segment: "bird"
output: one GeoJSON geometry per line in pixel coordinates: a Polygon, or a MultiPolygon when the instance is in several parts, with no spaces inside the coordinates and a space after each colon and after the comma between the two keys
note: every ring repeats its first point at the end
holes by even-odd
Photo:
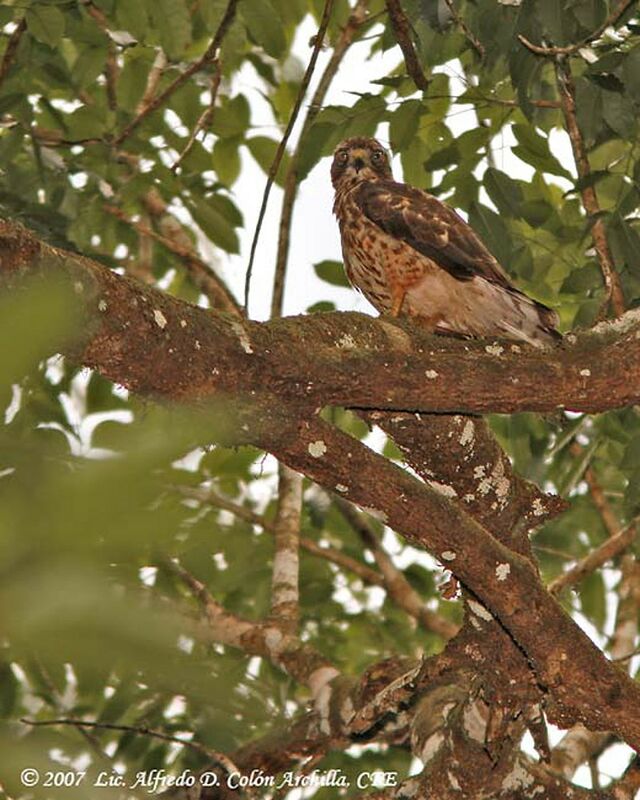
{"type": "Polygon", "coordinates": [[[394,180],[387,152],[375,138],[351,137],[338,144],[333,155],[331,178],[335,193],[333,210],[338,220],[345,270],[349,280],[381,314],[408,317],[431,332],[466,338],[487,338],[517,341],[540,347],[551,345],[560,339],[556,312],[526,295],[514,285],[505,270],[472,228],[453,208],[422,189],[394,180]]]}

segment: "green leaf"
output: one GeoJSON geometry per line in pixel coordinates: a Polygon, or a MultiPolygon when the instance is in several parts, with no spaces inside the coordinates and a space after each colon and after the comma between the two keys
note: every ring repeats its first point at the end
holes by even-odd
{"type": "Polygon", "coordinates": [[[287,44],[282,21],[269,0],[245,0],[240,6],[240,13],[251,38],[264,49],[267,54],[275,58],[280,58],[286,49],[287,44]]]}
{"type": "Polygon", "coordinates": [[[35,38],[51,47],[58,46],[65,32],[65,21],[63,13],[56,7],[48,5],[35,5],[26,10],[25,19],[29,31],[35,38]]]}
{"type": "Polygon", "coordinates": [[[573,270],[565,280],[561,287],[561,291],[571,293],[580,294],[584,294],[592,290],[601,288],[603,283],[601,268],[595,263],[590,263],[582,267],[573,270]]]}
{"type": "MultiPolygon", "coordinates": [[[[272,166],[279,144],[277,141],[265,136],[257,136],[247,140],[246,144],[251,154],[256,161],[267,175],[272,166]]],[[[289,162],[289,155],[285,152],[275,179],[277,185],[282,186],[289,162]]]]}
{"type": "Polygon", "coordinates": [[[233,226],[218,209],[214,207],[204,199],[197,198],[189,205],[189,209],[198,225],[209,239],[224,250],[230,253],[239,253],[239,241],[233,226]]]}
{"type": "Polygon", "coordinates": [[[240,173],[241,167],[241,161],[239,151],[239,147],[241,140],[238,136],[231,138],[219,138],[216,142],[213,149],[212,159],[213,167],[219,179],[225,186],[230,187],[237,179],[240,173]]]}
{"type": "Polygon", "coordinates": [[[542,137],[530,125],[516,124],[512,128],[519,145],[512,148],[512,152],[522,160],[543,172],[549,173],[572,179],[571,173],[567,171],[551,153],[549,149],[548,141],[542,137]]]}
{"type": "Polygon", "coordinates": [[[536,12],[539,20],[548,39],[555,44],[563,44],[565,40],[565,33],[564,29],[566,16],[562,3],[557,0],[535,0],[536,12]]]}
{"type": "Polygon", "coordinates": [[[625,86],[636,102],[640,102],[640,43],[626,53],[622,68],[625,86]]]}
{"type": "Polygon", "coordinates": [[[640,434],[636,434],[629,442],[626,447],[623,458],[620,465],[622,469],[629,470],[636,469],[640,463],[640,434]]]}
{"type": "Polygon", "coordinates": [[[151,64],[151,49],[139,46],[127,50],[124,55],[124,66],[120,72],[116,86],[118,105],[125,111],[134,112],[145,90],[149,71],[151,64]]]}
{"type": "Polygon", "coordinates": [[[519,184],[503,172],[497,169],[489,167],[484,174],[483,183],[491,199],[501,213],[511,217],[519,217],[521,207],[523,200],[523,194],[519,184]]]}
{"type": "Polygon", "coordinates": [[[332,285],[349,287],[350,284],[347,278],[342,262],[330,260],[324,260],[314,265],[314,270],[320,279],[332,285]]]}
{"type": "Polygon", "coordinates": [[[147,9],[157,33],[161,46],[171,60],[179,59],[184,53],[185,49],[191,40],[191,20],[188,8],[184,0],[147,0],[147,9]]]}
{"type": "Polygon", "coordinates": [[[248,101],[244,95],[240,94],[231,99],[225,99],[220,106],[216,110],[210,127],[212,132],[217,136],[224,138],[230,138],[240,136],[244,134],[248,127],[250,119],[250,109],[248,101]]]}
{"type": "Polygon", "coordinates": [[[509,59],[509,64],[511,80],[516,91],[521,110],[528,119],[532,119],[533,107],[530,102],[530,87],[536,77],[541,69],[541,60],[537,58],[528,50],[524,47],[512,48],[509,59]]]}
{"type": "Polygon", "coordinates": [[[85,47],[81,52],[79,57],[74,65],[72,75],[78,86],[82,88],[88,87],[92,85],[103,70],[106,61],[107,51],[106,47],[85,47]]]}
{"type": "Polygon", "coordinates": [[[606,621],[606,589],[601,572],[590,573],[580,584],[579,592],[581,607],[584,614],[597,628],[601,629],[606,621]]]}
{"type": "Polygon", "coordinates": [[[503,266],[508,267],[511,255],[510,236],[505,224],[500,216],[485,206],[475,202],[471,203],[469,215],[469,224],[480,236],[493,254],[503,266]]]}
{"type": "Polygon", "coordinates": [[[628,516],[636,516],[640,511],[640,469],[636,468],[629,477],[627,486],[624,495],[624,504],[625,510],[628,516]]]}
{"type": "Polygon", "coordinates": [[[119,29],[127,32],[134,38],[139,41],[144,41],[148,33],[149,23],[148,13],[144,3],[139,1],[133,2],[130,0],[117,0],[115,11],[116,20],[119,29]]]}
{"type": "Polygon", "coordinates": [[[391,146],[394,151],[401,151],[410,143],[415,136],[420,122],[420,118],[425,110],[423,104],[418,100],[405,100],[390,116],[390,136],[391,146]]]}
{"type": "Polygon", "coordinates": [[[613,251],[617,261],[623,261],[636,274],[640,274],[640,235],[630,222],[615,215],[612,220],[609,226],[609,232],[613,251]]]}
{"type": "Polygon", "coordinates": [[[630,137],[635,129],[636,121],[636,117],[633,105],[630,99],[624,94],[605,90],[602,93],[602,112],[604,120],[610,128],[622,138],[626,138],[630,137]]]}
{"type": "Polygon", "coordinates": [[[318,301],[310,306],[306,309],[307,313],[325,313],[337,310],[334,302],[328,301],[318,301]]]}
{"type": "Polygon", "coordinates": [[[607,5],[605,0],[575,0],[570,5],[571,12],[578,21],[585,32],[590,33],[595,30],[605,21],[607,14],[607,5]]]}
{"type": "Polygon", "coordinates": [[[215,209],[227,219],[233,227],[238,227],[243,225],[243,215],[230,198],[223,194],[219,193],[207,196],[207,201],[211,207],[215,209]]]}
{"type": "Polygon", "coordinates": [[[103,135],[105,128],[105,124],[108,120],[103,110],[99,109],[94,106],[84,106],[77,109],[66,117],[66,121],[70,138],[77,140],[95,138],[99,138],[103,135]]]}
{"type": "Polygon", "coordinates": [[[20,684],[15,675],[9,663],[3,662],[0,665],[0,718],[10,717],[16,705],[20,689],[20,684]]]}

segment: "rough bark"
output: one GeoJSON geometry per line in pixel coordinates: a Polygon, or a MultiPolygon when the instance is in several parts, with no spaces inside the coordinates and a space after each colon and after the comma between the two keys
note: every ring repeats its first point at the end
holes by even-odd
{"type": "Polygon", "coordinates": [[[199,308],[106,270],[94,261],[47,246],[15,223],[0,220],[1,275],[8,280],[16,271],[61,274],[72,281],[88,323],[76,356],[89,366],[98,366],[102,374],[134,391],[181,401],[197,401],[230,394],[250,397],[272,392],[301,413],[329,404],[365,409],[462,413],[510,413],[520,411],[549,411],[566,408],[578,411],[597,412],[640,402],[640,310],[629,311],[620,319],[565,338],[563,345],[550,349],[536,349],[515,344],[457,340],[425,334],[407,322],[379,320],[357,313],[328,313],[256,323],[199,308]]]}

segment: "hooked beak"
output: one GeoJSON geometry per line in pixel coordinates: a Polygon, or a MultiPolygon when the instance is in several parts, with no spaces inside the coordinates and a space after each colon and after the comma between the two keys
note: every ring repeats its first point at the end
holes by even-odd
{"type": "Polygon", "coordinates": [[[365,164],[364,160],[360,157],[358,157],[354,159],[353,164],[354,167],[357,173],[358,172],[363,168],[364,168],[365,164]]]}

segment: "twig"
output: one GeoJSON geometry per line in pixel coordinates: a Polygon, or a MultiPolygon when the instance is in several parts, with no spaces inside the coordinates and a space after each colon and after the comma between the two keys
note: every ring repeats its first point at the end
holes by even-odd
{"type": "Polygon", "coordinates": [[[209,748],[197,742],[190,741],[144,726],[136,726],[89,721],[73,718],[61,718],[49,720],[33,720],[21,717],[20,721],[25,724],[36,727],[66,725],[103,730],[109,730],[134,733],[176,743],[192,749],[224,767],[227,773],[236,772],[237,768],[231,760],[224,754],[209,748]]]}
{"type": "MultiPolygon", "coordinates": [[[[116,87],[119,68],[118,65],[115,44],[110,36],[109,41],[104,73],[106,81],[106,90],[108,106],[111,111],[117,109],[117,100],[116,87]]],[[[100,29],[109,37],[108,19],[102,10],[97,7],[91,0],[83,0],[83,4],[100,29]]]]}
{"type": "MultiPolygon", "coordinates": [[[[57,712],[65,712],[63,700],[58,689],[51,678],[48,671],[45,666],[41,664],[37,656],[34,661],[42,680],[49,691],[51,699],[51,703],[57,712]]],[[[104,751],[97,737],[91,733],[79,727],[78,731],[82,738],[88,743],[99,758],[107,763],[112,764],[113,758],[104,751]]]]}
{"type": "Polygon", "coordinates": [[[214,114],[215,105],[222,74],[221,62],[220,59],[216,59],[214,73],[212,77],[210,90],[211,98],[207,108],[202,113],[197,121],[186,145],[172,166],[171,170],[174,174],[178,168],[194,146],[198,133],[211,125],[214,114]]]}
{"type": "MultiPolygon", "coordinates": [[[[546,46],[534,44],[524,36],[520,34],[518,36],[519,41],[532,52],[538,55],[549,56],[565,56],[576,52],[600,37],[608,27],[615,25],[624,13],[633,5],[636,0],[623,0],[609,15],[601,25],[594,31],[579,42],[564,46],[546,46]]],[[[445,1],[449,4],[449,0],[445,1]]]]}
{"type": "Polygon", "coordinates": [[[383,577],[385,587],[389,595],[397,605],[421,623],[426,630],[436,633],[446,640],[453,638],[459,630],[458,626],[436,613],[427,608],[417,592],[413,588],[400,570],[396,568],[391,559],[382,547],[377,536],[362,513],[358,512],[351,504],[337,496],[334,500],[337,507],[345,518],[360,537],[364,545],[370,550],[383,577]]]}
{"type": "Polygon", "coordinates": [[[168,98],[193,75],[215,60],[223,40],[235,17],[238,0],[229,0],[224,14],[212,41],[202,57],[193,63],[170,84],[164,91],[147,101],[134,119],[113,139],[112,144],[118,147],[141,124],[148,115],[163,105],[168,98]]]}
{"type": "Polygon", "coordinates": [[[271,316],[278,316],[282,313],[285,282],[290,243],[290,236],[293,207],[297,193],[298,181],[298,167],[300,156],[306,143],[306,136],[322,106],[328,90],[348,49],[353,41],[357,32],[365,20],[369,0],[358,0],[334,47],[332,55],[320,79],[317,87],[308,107],[295,151],[292,155],[284,182],[284,189],[281,212],[271,308],[271,316]]]}
{"type": "Polygon", "coordinates": [[[456,8],[452,0],[445,0],[453,18],[464,33],[466,39],[477,52],[481,59],[484,59],[485,53],[485,48],[468,26],[456,8]]]}
{"type": "Polygon", "coordinates": [[[248,267],[246,272],[244,298],[245,313],[248,317],[249,292],[254,261],[260,233],[266,211],[269,196],[290,136],[296,121],[305,95],[315,68],[318,57],[323,45],[325,34],[329,23],[335,0],[325,0],[323,15],[315,39],[312,54],[301,83],[296,100],[283,136],[279,144],[274,158],[269,170],[256,226],[252,242],[248,267]]]}
{"type": "Polygon", "coordinates": [[[582,202],[590,222],[593,241],[604,280],[606,295],[603,312],[610,303],[616,316],[621,316],[625,309],[625,299],[607,239],[605,225],[600,213],[600,207],[595,188],[588,179],[592,173],[583,137],[577,119],[575,97],[575,87],[567,58],[560,58],[556,64],[557,84],[566,125],[572,148],[578,176],[582,184],[580,191],[582,202]]]}
{"type": "Polygon", "coordinates": [[[13,33],[9,37],[8,41],[0,66],[0,85],[2,84],[12,65],[21,39],[26,29],[26,18],[22,17],[13,33]]]}
{"type": "Polygon", "coordinates": [[[624,551],[633,541],[637,532],[635,519],[615,535],[604,542],[569,570],[553,580],[547,587],[551,594],[557,595],[566,587],[574,585],[612,558],[624,551]]]}
{"type": "Polygon", "coordinates": [[[417,88],[422,91],[428,90],[429,83],[425,75],[416,53],[415,49],[410,37],[410,23],[399,1],[400,0],[386,0],[386,5],[395,38],[402,51],[407,69],[417,88]]]}
{"type": "MultiPolygon", "coordinates": [[[[332,547],[322,547],[312,540],[302,536],[300,543],[301,548],[353,573],[369,584],[383,586],[383,578],[377,571],[332,547]]],[[[274,523],[246,508],[230,501],[217,494],[212,490],[180,486],[175,488],[185,496],[228,511],[238,517],[254,525],[259,526],[269,533],[275,533],[275,527],[274,523]]]]}
{"type": "Polygon", "coordinates": [[[189,589],[197,599],[207,619],[207,631],[214,641],[236,648],[249,655],[257,655],[268,659],[298,682],[309,687],[315,700],[318,692],[331,680],[340,674],[327,658],[310,645],[303,642],[294,634],[282,633],[279,627],[270,622],[255,622],[247,620],[229,611],[213,597],[205,585],[183,567],[175,560],[164,560],[163,565],[177,576],[189,589]],[[317,681],[323,675],[327,680],[317,681]]]}
{"type": "Polygon", "coordinates": [[[302,476],[283,464],[279,464],[278,504],[274,526],[274,541],[275,549],[272,572],[271,607],[271,619],[283,632],[294,634],[297,628],[299,617],[299,557],[300,523],[302,504],[302,476]]]}
{"type": "Polygon", "coordinates": [[[206,295],[212,306],[237,316],[242,316],[241,312],[231,293],[220,278],[199,258],[193,249],[180,244],[173,239],[158,233],[154,230],[140,221],[130,219],[122,210],[110,204],[104,204],[103,208],[108,213],[134,228],[139,233],[156,241],[183,260],[184,265],[198,289],[206,295]]]}
{"type": "Polygon", "coordinates": [[[168,64],[168,59],[163,49],[158,48],[152,65],[147,77],[145,89],[136,107],[136,114],[140,115],[146,113],[156,94],[161,79],[168,64]]]}

